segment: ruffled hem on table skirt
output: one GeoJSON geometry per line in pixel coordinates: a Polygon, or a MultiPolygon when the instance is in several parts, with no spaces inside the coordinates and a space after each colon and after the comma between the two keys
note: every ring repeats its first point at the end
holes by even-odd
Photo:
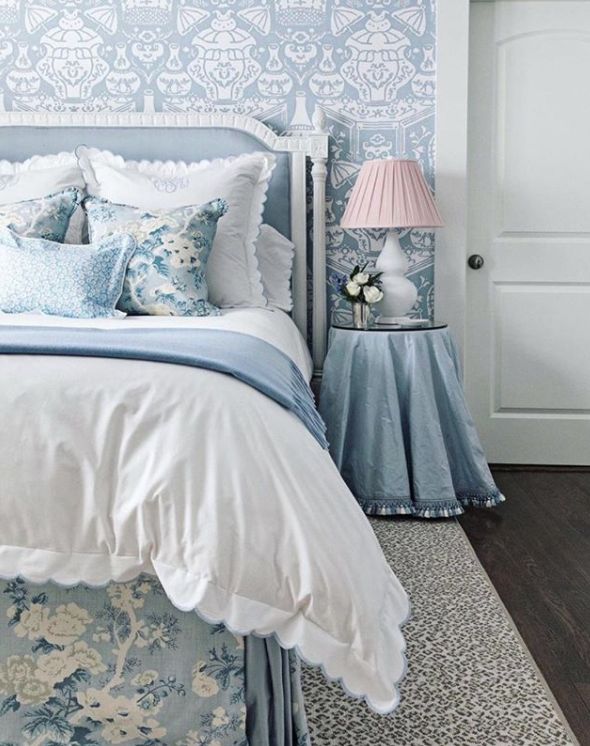
{"type": "Polygon", "coordinates": [[[457,492],[456,500],[444,501],[415,501],[409,498],[373,499],[357,498],[360,506],[367,515],[380,516],[405,515],[424,518],[441,518],[458,516],[464,513],[464,508],[470,506],[488,508],[501,504],[506,499],[498,489],[486,493],[464,492],[457,492]]]}

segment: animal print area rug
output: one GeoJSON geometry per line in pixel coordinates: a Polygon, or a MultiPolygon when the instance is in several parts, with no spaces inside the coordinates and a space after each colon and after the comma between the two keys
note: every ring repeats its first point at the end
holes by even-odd
{"type": "Polygon", "coordinates": [[[363,703],[345,696],[338,684],[327,683],[319,669],[306,668],[304,672],[304,690],[309,727],[313,746],[570,746],[577,743],[554,700],[458,523],[374,518],[371,522],[388,560],[409,594],[412,602],[412,618],[404,628],[409,669],[401,688],[401,702],[396,712],[389,716],[374,715],[363,703]]]}

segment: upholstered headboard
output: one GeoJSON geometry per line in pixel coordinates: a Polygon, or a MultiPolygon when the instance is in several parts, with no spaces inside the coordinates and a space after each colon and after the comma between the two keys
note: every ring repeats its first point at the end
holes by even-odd
{"type": "Polygon", "coordinates": [[[25,160],[33,155],[70,151],[82,144],[110,150],[131,160],[183,160],[187,162],[263,150],[272,152],[276,158],[276,165],[268,191],[263,219],[292,240],[296,247],[293,278],[294,319],[303,334],[307,334],[307,242],[306,159],[312,159],[313,199],[313,335],[312,344],[315,370],[320,372],[325,352],[326,330],[325,244],[325,189],[328,136],[323,132],[322,117],[316,117],[318,124],[316,131],[294,136],[278,136],[262,122],[249,117],[227,114],[208,115],[155,113],[65,114],[9,112],[0,114],[0,159],[15,161],[25,160]]]}

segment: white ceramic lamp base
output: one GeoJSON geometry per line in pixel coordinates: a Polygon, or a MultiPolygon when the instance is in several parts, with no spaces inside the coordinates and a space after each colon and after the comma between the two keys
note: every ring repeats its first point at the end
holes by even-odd
{"type": "Polygon", "coordinates": [[[389,324],[404,323],[407,319],[406,313],[411,310],[417,300],[418,292],[416,287],[405,275],[409,265],[408,260],[400,245],[398,234],[393,230],[389,230],[384,245],[376,262],[376,269],[382,273],[381,280],[384,297],[375,307],[379,315],[376,324],[389,324]]]}

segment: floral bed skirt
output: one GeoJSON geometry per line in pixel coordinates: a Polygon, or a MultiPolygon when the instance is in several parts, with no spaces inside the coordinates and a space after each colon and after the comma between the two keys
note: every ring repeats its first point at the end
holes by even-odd
{"type": "Polygon", "coordinates": [[[32,746],[124,744],[135,746],[301,746],[308,743],[297,659],[272,640],[234,636],[221,625],[208,625],[193,613],[181,612],[171,605],[156,579],[145,575],[126,583],[112,583],[104,588],[73,587],[68,589],[53,584],[37,585],[18,579],[0,582],[0,746],[32,746]]]}

